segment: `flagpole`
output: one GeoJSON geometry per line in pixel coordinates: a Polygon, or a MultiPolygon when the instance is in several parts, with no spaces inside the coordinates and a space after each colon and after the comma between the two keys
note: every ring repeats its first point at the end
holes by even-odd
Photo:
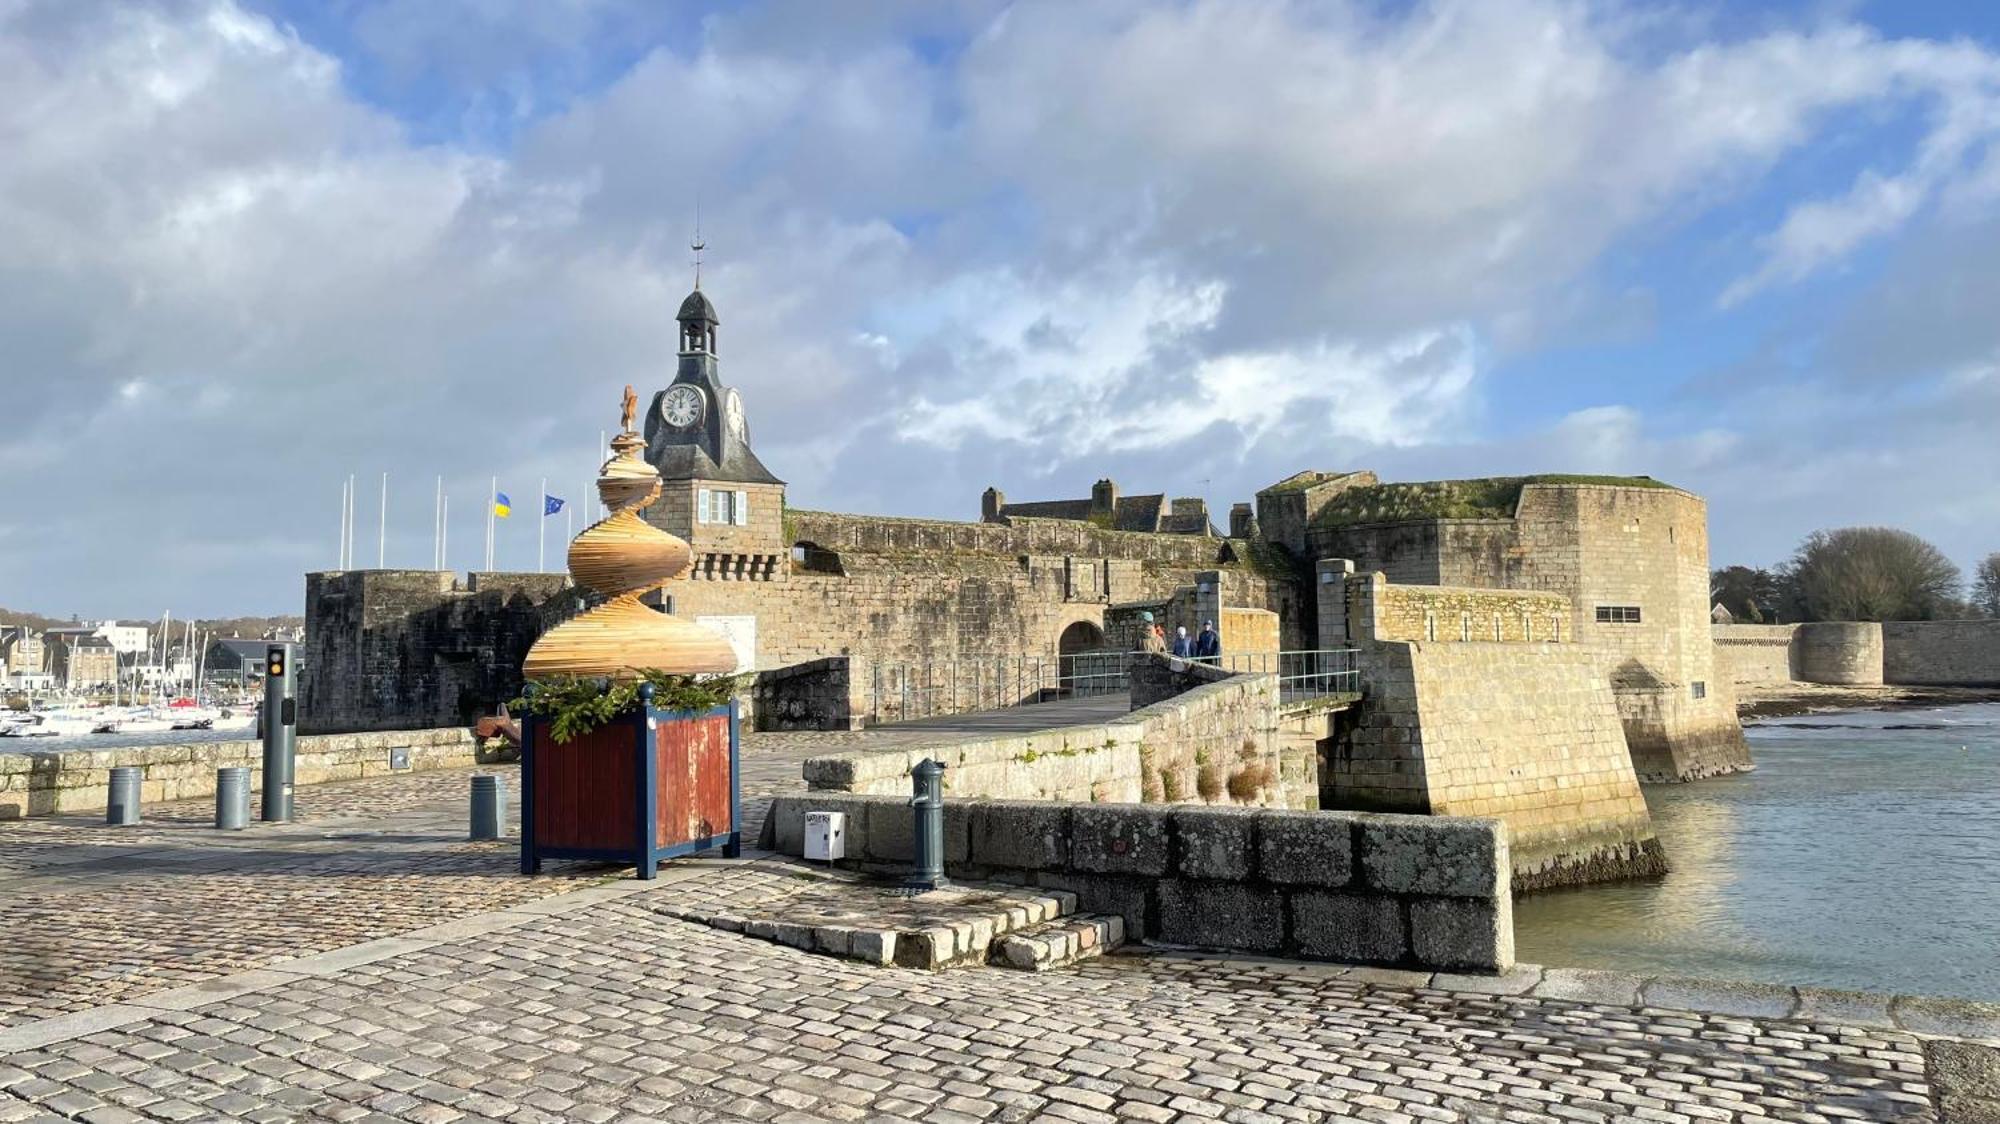
{"type": "Polygon", "coordinates": [[[352,568],[354,564],[353,542],[356,504],[356,486],[355,475],[350,473],[349,479],[348,500],[347,538],[346,547],[347,568],[352,568]]]}
{"type": "MultiPolygon", "coordinates": [[[[595,463],[601,466],[609,457],[609,452],[606,431],[600,430],[599,442],[595,463]]],[[[595,511],[597,519],[603,517],[603,504],[601,498],[596,501],[595,511]]]]}
{"type": "Polygon", "coordinates": [[[340,511],[340,527],[337,538],[337,555],[336,570],[345,570],[344,550],[346,511],[346,487],[343,482],[340,511]]]}
{"type": "Polygon", "coordinates": [[[538,505],[543,507],[543,513],[538,519],[538,564],[537,569],[538,573],[546,572],[545,557],[545,530],[547,514],[547,483],[546,478],[542,478],[539,485],[538,505]]]}
{"type": "Polygon", "coordinates": [[[434,523],[433,570],[443,570],[443,553],[441,544],[443,520],[442,511],[442,476],[438,475],[434,500],[434,523]]]}
{"type": "Polygon", "coordinates": [[[486,572],[492,572],[494,562],[495,526],[497,495],[497,476],[490,479],[489,492],[489,500],[487,506],[487,521],[485,567],[486,572]]]}
{"type": "Polygon", "coordinates": [[[388,474],[383,472],[381,478],[381,492],[378,510],[378,569],[385,569],[386,551],[386,503],[388,474]]]}
{"type": "Polygon", "coordinates": [[[448,555],[448,526],[449,506],[448,497],[440,492],[439,500],[440,506],[439,539],[438,546],[440,570],[449,572],[448,555]]]}

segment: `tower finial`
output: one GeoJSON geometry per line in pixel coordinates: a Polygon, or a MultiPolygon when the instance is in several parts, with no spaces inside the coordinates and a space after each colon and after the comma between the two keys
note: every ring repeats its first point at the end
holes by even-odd
{"type": "Polygon", "coordinates": [[[700,233],[700,208],[699,193],[697,192],[695,200],[695,211],[694,234],[690,246],[694,254],[694,286],[696,290],[700,290],[701,253],[707,246],[700,233]]]}

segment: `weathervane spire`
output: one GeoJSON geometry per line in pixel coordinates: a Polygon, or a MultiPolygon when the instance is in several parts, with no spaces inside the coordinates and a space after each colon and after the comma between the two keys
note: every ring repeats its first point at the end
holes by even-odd
{"type": "Polygon", "coordinates": [[[700,289],[701,254],[707,246],[700,233],[700,212],[699,195],[697,191],[695,201],[694,232],[690,247],[694,255],[694,286],[696,290],[700,289]]]}

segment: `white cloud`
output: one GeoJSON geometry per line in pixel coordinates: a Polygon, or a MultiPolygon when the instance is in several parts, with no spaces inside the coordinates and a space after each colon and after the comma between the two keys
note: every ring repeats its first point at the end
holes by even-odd
{"type": "MultiPolygon", "coordinates": [[[[159,542],[159,562],[103,612],[136,612],[195,589],[215,611],[295,604],[298,570],[325,560],[340,481],[350,471],[426,481],[441,471],[461,498],[491,475],[580,480],[620,385],[667,380],[693,200],[701,194],[726,375],[744,388],[760,450],[803,505],[965,513],[984,484],[1126,475],[1134,486],[1238,496],[1308,463],[1484,472],[1511,458],[1545,469],[1765,468],[1733,403],[1707,401],[1681,415],[1552,405],[1507,425],[1537,440],[1487,436],[1517,391],[1491,376],[1537,347],[1654,330],[1652,295],[1604,268],[1758,189],[1768,171],[1867,114],[1925,112],[1912,152],[1877,154],[1845,190],[1790,201],[1764,242],[1708,248],[1733,299],[1837,267],[1855,249],[1920,226],[1943,199],[1976,223],[1994,199],[1993,55],[1974,44],[1894,41],[1841,21],[1708,42],[1625,6],[1494,0],[1397,7],[1294,3],[923,5],[848,13],[803,3],[719,13],[598,82],[606,37],[658,30],[645,5],[516,14],[502,4],[363,4],[357,37],[410,82],[449,62],[443,85],[474,90],[468,115],[507,115],[509,143],[439,141],[354,95],[353,70],[280,24],[223,0],[14,7],[0,17],[0,134],[16,141],[0,165],[0,337],[8,340],[0,472],[34,492],[98,497],[0,552],[0,586],[75,602],[130,570],[116,543],[159,542]],[[964,52],[911,47],[909,29],[972,37],[964,52]],[[289,512],[283,536],[243,525],[271,510],[289,512]]],[[[1997,344],[1968,307],[1926,335],[1951,341],[1950,370],[1972,370],[1997,344]]],[[[1769,473],[1829,504],[1868,462],[1813,454],[1827,479],[1769,473]]],[[[408,559],[428,560],[427,495],[390,514],[408,559]]],[[[1915,355],[1913,340],[1886,330],[1864,340],[1871,355],[1915,355]]]]}

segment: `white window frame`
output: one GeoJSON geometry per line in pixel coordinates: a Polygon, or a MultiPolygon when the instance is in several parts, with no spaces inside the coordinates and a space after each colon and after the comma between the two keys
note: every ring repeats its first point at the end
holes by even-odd
{"type": "Polygon", "coordinates": [[[734,491],[732,510],[733,524],[740,526],[748,526],[748,495],[747,490],[739,490],[734,491]]]}

